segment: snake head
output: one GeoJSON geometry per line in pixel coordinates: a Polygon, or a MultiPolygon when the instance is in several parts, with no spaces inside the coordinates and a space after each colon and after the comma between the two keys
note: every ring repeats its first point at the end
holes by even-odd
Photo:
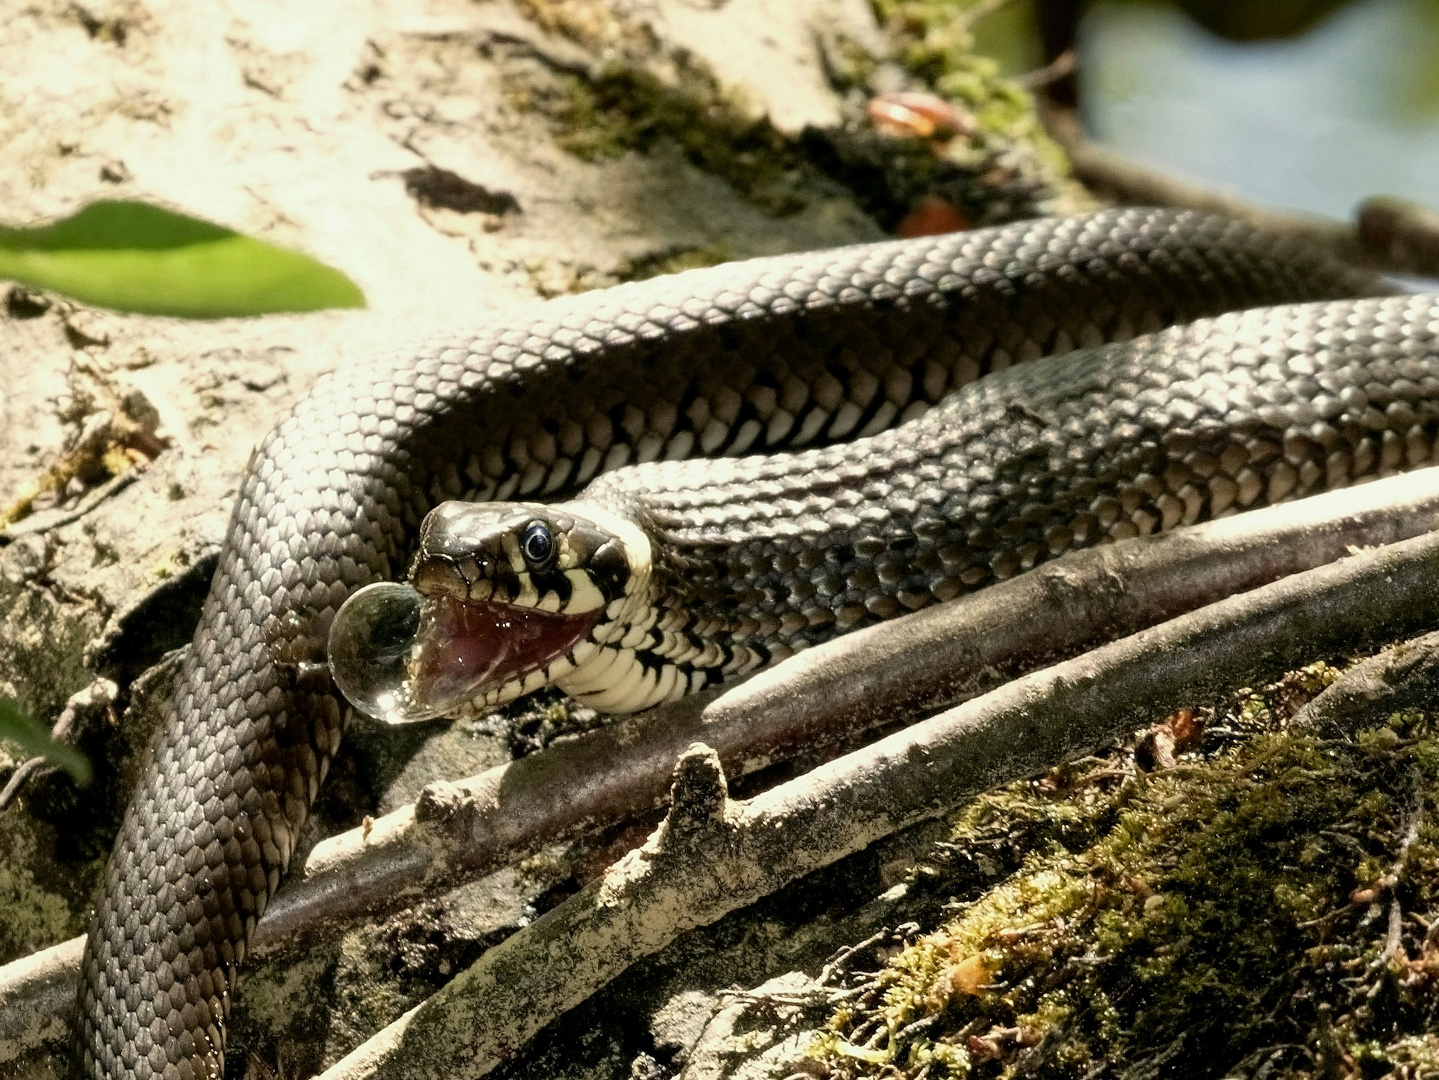
{"type": "Polygon", "coordinates": [[[358,709],[395,722],[424,719],[502,703],[557,681],[576,668],[575,649],[601,626],[622,619],[648,572],[649,544],[642,531],[626,521],[597,508],[528,504],[447,502],[434,509],[424,520],[408,586],[387,583],[365,587],[349,599],[337,615],[330,637],[331,668],[338,686],[358,709]]]}

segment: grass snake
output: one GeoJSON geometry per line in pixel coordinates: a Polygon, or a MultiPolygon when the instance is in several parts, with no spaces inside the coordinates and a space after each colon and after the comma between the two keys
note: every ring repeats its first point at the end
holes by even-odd
{"type": "MultiPolygon", "coordinates": [[[[1393,296],[1382,281],[1296,242],[1210,215],[1158,210],[1117,210],[975,231],[734,263],[512,309],[455,333],[352,364],[318,381],[252,455],[168,720],[121,826],[84,952],[76,1053],[86,1077],[220,1077],[229,999],[250,931],[279,884],[343,729],[345,712],[325,659],[334,614],[359,587],[402,575],[415,556],[426,513],[450,500],[516,502],[499,510],[449,508],[430,522],[416,570],[426,588],[586,620],[583,657],[567,642],[559,683],[604,708],[630,709],[754,667],[827,636],[1004,578],[1068,548],[1151,531],[1428,462],[1439,425],[1439,297],[1393,296]]],[[[511,697],[555,662],[513,664],[491,697],[511,697]]]]}

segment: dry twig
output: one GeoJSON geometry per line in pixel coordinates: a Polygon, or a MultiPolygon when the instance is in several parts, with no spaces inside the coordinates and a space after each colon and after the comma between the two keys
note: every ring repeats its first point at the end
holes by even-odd
{"type": "Polygon", "coordinates": [[[1439,214],[1406,200],[1379,196],[1364,200],[1356,209],[1354,225],[1312,215],[1272,210],[1212,188],[1175,177],[1087,139],[1073,110],[1050,108],[1042,113],[1047,129],[1067,152],[1076,178],[1097,193],[1123,204],[1173,206],[1224,214],[1278,233],[1303,237],[1334,252],[1342,260],[1390,273],[1439,277],[1439,214]]]}
{"type": "Polygon", "coordinates": [[[1294,723],[1327,731],[1341,729],[1351,730],[1383,722],[1391,714],[1413,708],[1432,709],[1439,683],[1439,632],[1433,632],[1393,646],[1349,669],[1300,710],[1293,719],[1294,723]]]}

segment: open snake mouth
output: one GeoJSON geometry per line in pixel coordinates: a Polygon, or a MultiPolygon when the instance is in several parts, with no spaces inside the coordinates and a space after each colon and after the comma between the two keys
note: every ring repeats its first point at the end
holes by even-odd
{"type": "Polygon", "coordinates": [[[604,608],[578,614],[566,614],[442,595],[428,598],[406,584],[385,582],[367,586],[350,597],[337,614],[330,634],[329,655],[332,675],[339,690],[361,711],[391,723],[406,723],[449,715],[494,687],[516,683],[537,672],[545,682],[551,666],[568,655],[604,615],[604,608]]]}
{"type": "Polygon", "coordinates": [[[410,661],[411,695],[441,713],[478,697],[486,688],[518,680],[531,673],[547,670],[554,661],[567,655],[592,630],[604,609],[574,615],[444,596],[425,600],[410,661]]]}

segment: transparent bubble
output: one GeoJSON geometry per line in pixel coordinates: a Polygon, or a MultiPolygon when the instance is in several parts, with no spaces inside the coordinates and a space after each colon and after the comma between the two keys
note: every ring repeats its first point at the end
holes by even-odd
{"type": "Polygon", "coordinates": [[[333,682],[355,708],[390,724],[401,724],[455,714],[487,692],[518,680],[569,652],[597,621],[598,611],[572,616],[498,604],[465,601],[446,594],[428,598],[406,584],[385,582],[369,585],[353,594],[338,611],[329,636],[328,655],[333,682]]]}
{"type": "Polygon", "coordinates": [[[392,724],[430,718],[434,713],[413,701],[409,684],[410,665],[422,616],[423,599],[417,591],[405,584],[385,582],[368,585],[352,595],[339,610],[332,625],[328,645],[330,668],[335,684],[355,708],[392,724]]]}

